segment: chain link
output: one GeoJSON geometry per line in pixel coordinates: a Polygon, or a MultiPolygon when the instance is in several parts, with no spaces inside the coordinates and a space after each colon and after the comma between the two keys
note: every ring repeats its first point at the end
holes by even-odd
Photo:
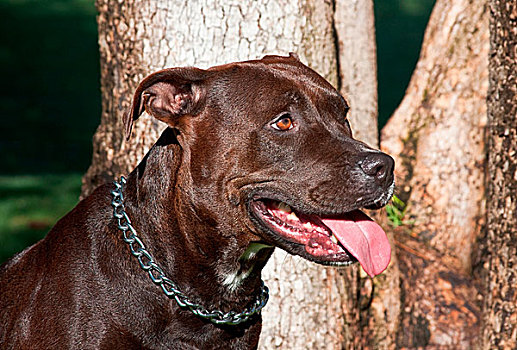
{"type": "Polygon", "coordinates": [[[132,255],[136,257],[142,269],[148,273],[152,282],[158,285],[169,298],[173,298],[180,307],[189,309],[197,316],[207,319],[215,324],[222,325],[236,325],[247,321],[253,315],[260,313],[261,309],[266,305],[269,297],[269,291],[267,286],[261,281],[260,293],[252,304],[243,311],[238,313],[233,310],[225,313],[219,310],[209,311],[204,307],[189,300],[186,295],[181,292],[173,281],[167,277],[164,272],[154,260],[154,259],[138,236],[125,210],[124,201],[123,188],[126,183],[126,179],[122,176],[120,182],[114,181],[115,188],[111,193],[113,196],[112,202],[113,210],[113,217],[117,219],[118,223],[118,228],[123,232],[123,239],[129,246],[132,255]]]}

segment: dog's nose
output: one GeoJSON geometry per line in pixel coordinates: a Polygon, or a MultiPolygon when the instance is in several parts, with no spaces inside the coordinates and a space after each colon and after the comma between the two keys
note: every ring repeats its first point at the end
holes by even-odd
{"type": "Polygon", "coordinates": [[[373,177],[376,182],[380,185],[390,185],[393,179],[393,174],[394,162],[393,158],[386,154],[379,152],[374,153],[369,153],[363,158],[359,161],[359,165],[363,172],[370,177],[373,177]]]}

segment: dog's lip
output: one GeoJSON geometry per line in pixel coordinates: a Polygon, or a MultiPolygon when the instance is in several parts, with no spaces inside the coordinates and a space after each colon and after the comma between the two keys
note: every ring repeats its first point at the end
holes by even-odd
{"type": "MultiPolygon", "coordinates": [[[[249,206],[253,215],[266,230],[267,232],[279,246],[294,254],[302,255],[307,258],[315,262],[326,265],[343,266],[349,265],[358,261],[337,242],[335,236],[333,242],[331,238],[332,232],[328,229],[323,229],[323,223],[319,228],[313,227],[319,231],[312,232],[308,230],[304,230],[300,227],[298,232],[284,228],[282,233],[281,222],[275,220],[273,215],[268,215],[267,202],[276,202],[285,204],[285,202],[264,198],[257,197],[249,202],[249,206]]],[[[313,215],[307,214],[299,214],[302,218],[303,222],[308,225],[308,217],[313,215]]]]}
{"type": "Polygon", "coordinates": [[[356,208],[337,215],[333,213],[329,215],[309,214],[293,209],[285,203],[265,197],[256,197],[249,204],[252,214],[266,230],[267,234],[274,237],[279,246],[293,253],[289,248],[294,246],[298,246],[294,253],[307,257],[311,260],[325,264],[339,263],[344,264],[349,264],[357,259],[365,271],[372,277],[382,272],[389,265],[391,250],[387,237],[382,228],[361,211],[356,208]],[[301,249],[304,254],[298,254],[301,249]]]}
{"type": "Polygon", "coordinates": [[[264,192],[256,193],[248,197],[248,207],[250,203],[265,201],[274,201],[281,202],[291,207],[295,212],[304,214],[305,215],[328,216],[334,216],[343,215],[361,208],[365,208],[370,205],[373,205],[374,201],[373,199],[367,199],[358,203],[347,205],[336,205],[335,208],[324,208],[305,203],[287,196],[280,194],[275,191],[274,193],[264,192]]]}
{"type": "Polygon", "coordinates": [[[390,194],[382,197],[387,197],[386,200],[379,198],[379,195],[375,195],[367,197],[353,204],[343,205],[336,205],[331,208],[320,208],[307,204],[299,205],[301,204],[294,204],[295,201],[300,202],[283,195],[264,193],[256,193],[248,197],[248,207],[252,202],[269,201],[275,201],[284,203],[292,208],[296,212],[308,215],[336,217],[348,214],[356,210],[366,209],[371,210],[379,210],[387,204],[393,193],[391,191],[390,194]]]}

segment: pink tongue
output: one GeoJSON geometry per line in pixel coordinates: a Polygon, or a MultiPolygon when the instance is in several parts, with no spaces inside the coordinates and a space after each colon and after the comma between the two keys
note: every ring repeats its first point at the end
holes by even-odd
{"type": "Polygon", "coordinates": [[[359,209],[348,214],[346,219],[329,219],[321,218],[324,224],[330,228],[338,240],[346,249],[351,254],[357,259],[367,274],[373,277],[379,274],[386,269],[390,261],[391,255],[391,248],[386,235],[382,228],[359,209]]]}

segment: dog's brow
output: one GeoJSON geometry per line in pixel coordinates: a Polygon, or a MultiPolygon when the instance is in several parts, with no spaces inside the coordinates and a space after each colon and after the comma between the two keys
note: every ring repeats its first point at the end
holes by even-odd
{"type": "Polygon", "coordinates": [[[301,94],[297,91],[292,90],[290,91],[289,91],[285,94],[286,98],[290,99],[294,102],[298,102],[302,100],[303,98],[301,94]]]}
{"type": "Polygon", "coordinates": [[[350,108],[347,100],[332,87],[323,85],[317,80],[313,77],[309,75],[303,75],[296,77],[306,88],[316,92],[323,95],[327,99],[332,102],[332,103],[336,108],[345,112],[349,110],[350,108]]]}

